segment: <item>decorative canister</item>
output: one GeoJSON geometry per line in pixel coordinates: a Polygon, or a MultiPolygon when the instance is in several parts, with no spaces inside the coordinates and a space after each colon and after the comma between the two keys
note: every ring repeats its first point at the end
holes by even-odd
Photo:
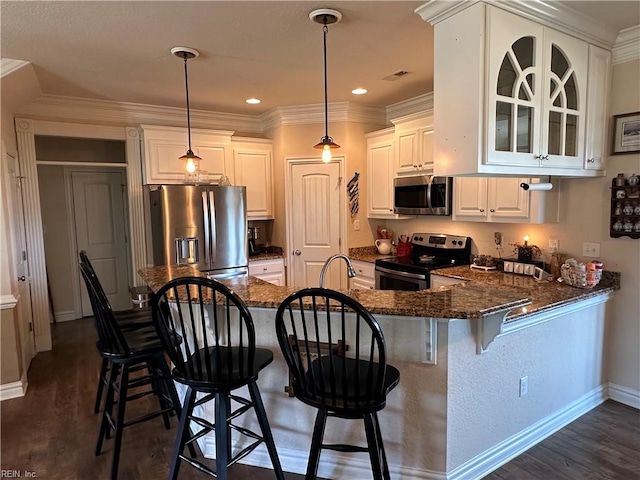
{"type": "Polygon", "coordinates": [[[616,186],[623,186],[626,184],[626,180],[623,173],[618,173],[616,179],[616,186]]]}
{"type": "Polygon", "coordinates": [[[623,209],[623,214],[629,216],[629,215],[633,215],[634,211],[634,210],[633,206],[629,203],[626,203],[623,209]]]}
{"type": "Polygon", "coordinates": [[[613,230],[617,232],[622,231],[623,227],[623,225],[621,221],[619,220],[612,225],[613,230]]]}
{"type": "Polygon", "coordinates": [[[629,220],[627,220],[623,225],[623,231],[626,232],[632,232],[634,228],[634,227],[633,223],[629,220]]]}
{"type": "Polygon", "coordinates": [[[616,193],[616,198],[619,199],[623,199],[626,197],[626,193],[625,190],[617,190],[616,193]]]}
{"type": "Polygon", "coordinates": [[[629,177],[627,181],[629,186],[634,186],[638,185],[640,178],[634,173],[629,177]]]}
{"type": "Polygon", "coordinates": [[[640,219],[634,226],[634,231],[640,233],[640,219]]]}
{"type": "Polygon", "coordinates": [[[635,207],[634,212],[634,214],[638,216],[640,216],[640,204],[639,204],[635,207]]]}

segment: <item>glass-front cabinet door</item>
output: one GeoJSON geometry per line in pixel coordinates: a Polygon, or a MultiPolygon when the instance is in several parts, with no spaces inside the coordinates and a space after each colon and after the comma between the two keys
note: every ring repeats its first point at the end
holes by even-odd
{"type": "Polygon", "coordinates": [[[543,27],[526,19],[509,14],[497,8],[488,10],[491,25],[489,57],[487,77],[487,148],[486,163],[502,165],[581,168],[583,156],[587,68],[587,45],[583,42],[543,27]]]}

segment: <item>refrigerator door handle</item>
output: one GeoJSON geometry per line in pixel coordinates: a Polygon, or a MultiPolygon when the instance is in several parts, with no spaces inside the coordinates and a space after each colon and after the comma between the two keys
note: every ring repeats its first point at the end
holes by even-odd
{"type": "Polygon", "coordinates": [[[208,191],[209,197],[209,216],[211,224],[211,251],[210,264],[215,263],[217,256],[217,240],[216,217],[216,213],[214,196],[214,192],[211,190],[208,191]]]}
{"type": "Polygon", "coordinates": [[[202,192],[203,213],[204,235],[204,250],[205,258],[204,260],[208,268],[210,265],[210,247],[211,249],[210,240],[210,222],[209,207],[207,199],[207,192],[202,192]]]}

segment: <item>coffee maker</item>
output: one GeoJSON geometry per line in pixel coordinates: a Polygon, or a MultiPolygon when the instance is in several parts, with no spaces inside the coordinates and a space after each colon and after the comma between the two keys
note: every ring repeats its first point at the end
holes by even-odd
{"type": "Polygon", "coordinates": [[[249,255],[256,255],[261,254],[257,247],[257,242],[260,238],[260,227],[248,227],[248,235],[249,255]]]}

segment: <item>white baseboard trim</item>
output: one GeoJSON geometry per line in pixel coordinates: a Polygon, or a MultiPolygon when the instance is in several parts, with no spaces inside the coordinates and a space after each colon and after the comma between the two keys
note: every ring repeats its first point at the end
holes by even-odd
{"type": "Polygon", "coordinates": [[[69,310],[71,311],[66,311],[56,312],[55,314],[55,318],[56,322],[63,322],[72,321],[77,319],[76,314],[74,310],[69,310]]]}
{"type": "Polygon", "coordinates": [[[613,400],[624,404],[637,409],[640,409],[640,391],[630,389],[626,387],[616,384],[610,382],[608,385],[608,396],[613,400]]]}
{"type": "Polygon", "coordinates": [[[524,452],[584,414],[604,402],[607,398],[606,386],[600,386],[571,403],[564,408],[544,418],[513,436],[503,441],[448,473],[447,480],[469,480],[478,479],[483,477],[524,452]]]}
{"type": "Polygon", "coordinates": [[[0,385],[0,401],[21,397],[25,395],[28,387],[27,377],[23,374],[21,379],[18,381],[0,385]]]}

